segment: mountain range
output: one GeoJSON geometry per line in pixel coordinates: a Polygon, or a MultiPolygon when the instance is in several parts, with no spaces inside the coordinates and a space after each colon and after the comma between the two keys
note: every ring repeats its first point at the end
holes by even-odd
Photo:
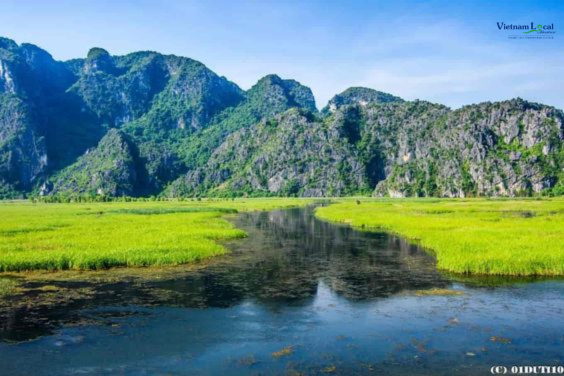
{"type": "Polygon", "coordinates": [[[454,110],[442,105],[419,100],[407,101],[393,95],[367,88],[353,87],[336,96],[319,112],[311,89],[295,81],[268,74],[247,91],[193,59],[147,51],[114,57],[102,48],[92,48],[85,58],[60,62],[37,46],[0,38],[0,198],[61,195],[198,197],[203,196],[304,196],[317,197],[362,194],[397,197],[418,196],[451,197],[488,196],[509,196],[564,193],[564,113],[556,108],[519,99],[473,104],[454,110]]]}

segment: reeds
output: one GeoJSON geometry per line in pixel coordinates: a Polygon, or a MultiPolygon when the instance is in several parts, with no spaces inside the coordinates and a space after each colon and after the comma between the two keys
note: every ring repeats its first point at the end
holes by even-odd
{"type": "Polygon", "coordinates": [[[316,215],[320,218],[332,221],[349,223],[353,226],[370,230],[380,230],[400,234],[418,243],[437,256],[438,268],[459,273],[471,273],[501,275],[564,275],[564,199],[554,199],[464,199],[364,199],[358,204],[352,200],[342,200],[337,204],[317,209],[316,215]]]}
{"type": "Polygon", "coordinates": [[[225,249],[217,241],[243,237],[247,235],[224,219],[223,215],[240,211],[279,208],[306,204],[311,201],[296,199],[238,199],[233,201],[159,202],[104,203],[74,204],[47,204],[22,202],[0,203],[0,272],[40,270],[91,270],[130,266],[169,265],[186,264],[225,253],[225,249]]]}

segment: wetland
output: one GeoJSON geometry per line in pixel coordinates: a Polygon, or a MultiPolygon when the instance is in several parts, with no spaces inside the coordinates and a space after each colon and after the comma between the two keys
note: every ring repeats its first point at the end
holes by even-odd
{"type": "Polygon", "coordinates": [[[287,209],[226,214],[224,218],[248,236],[244,238],[222,240],[228,254],[191,265],[85,271],[45,272],[6,274],[1,277],[8,292],[0,298],[0,368],[9,375],[137,374],[371,374],[472,375],[488,373],[493,365],[562,365],[564,360],[561,349],[564,344],[564,282],[558,277],[463,276],[439,271],[434,256],[401,237],[382,232],[359,231],[347,226],[316,219],[313,207],[287,209]]]}

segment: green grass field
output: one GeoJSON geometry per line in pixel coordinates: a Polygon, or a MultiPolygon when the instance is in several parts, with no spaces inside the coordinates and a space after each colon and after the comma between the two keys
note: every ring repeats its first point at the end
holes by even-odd
{"type": "Polygon", "coordinates": [[[233,201],[155,202],[49,204],[22,202],[0,202],[0,271],[61,270],[73,269],[78,270],[106,269],[111,267],[185,264],[222,254],[227,251],[217,241],[245,237],[245,233],[233,227],[223,216],[238,211],[265,210],[302,205],[312,202],[304,199],[238,199],[233,201]]]}
{"type": "MultiPolygon", "coordinates": [[[[244,237],[245,233],[233,227],[223,216],[240,211],[267,210],[309,204],[311,199],[254,199],[154,202],[49,204],[22,202],[0,202],[0,272],[40,270],[93,270],[127,266],[170,265],[186,264],[225,253],[225,249],[218,241],[244,237]]],[[[381,230],[397,233],[418,242],[428,250],[436,254],[439,268],[453,272],[508,275],[564,275],[564,199],[487,200],[483,199],[456,200],[410,199],[358,199],[343,199],[327,207],[318,208],[316,214],[321,219],[345,223],[368,230],[381,230]]],[[[0,286],[4,290],[10,286],[0,286]]]]}
{"type": "Polygon", "coordinates": [[[501,275],[564,275],[564,199],[546,199],[500,200],[474,199],[463,200],[435,199],[359,199],[358,204],[355,200],[345,199],[333,205],[316,209],[316,214],[320,219],[351,224],[355,227],[370,230],[382,230],[399,234],[416,241],[437,255],[438,268],[459,273],[471,273],[501,275]]]}

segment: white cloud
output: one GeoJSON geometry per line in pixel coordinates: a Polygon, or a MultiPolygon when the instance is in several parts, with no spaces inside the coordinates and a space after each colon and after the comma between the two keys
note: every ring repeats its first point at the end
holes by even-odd
{"type": "MultiPolygon", "coordinates": [[[[535,100],[562,108],[564,104],[559,88],[564,87],[564,55],[553,41],[529,41],[509,40],[504,34],[496,34],[494,29],[487,37],[467,26],[450,21],[432,24],[413,24],[405,31],[398,27],[388,36],[384,32],[381,38],[375,38],[370,33],[359,36],[355,41],[352,53],[357,56],[356,67],[347,71],[348,86],[364,86],[391,93],[410,100],[420,99],[438,102],[455,108],[464,105],[478,102],[510,99],[518,96],[531,100],[535,100]],[[539,50],[546,54],[539,59],[539,50]]],[[[342,89],[342,80],[332,83],[327,78],[321,82],[312,82],[314,92],[323,98],[329,97],[328,92],[336,93],[342,89]]]]}

